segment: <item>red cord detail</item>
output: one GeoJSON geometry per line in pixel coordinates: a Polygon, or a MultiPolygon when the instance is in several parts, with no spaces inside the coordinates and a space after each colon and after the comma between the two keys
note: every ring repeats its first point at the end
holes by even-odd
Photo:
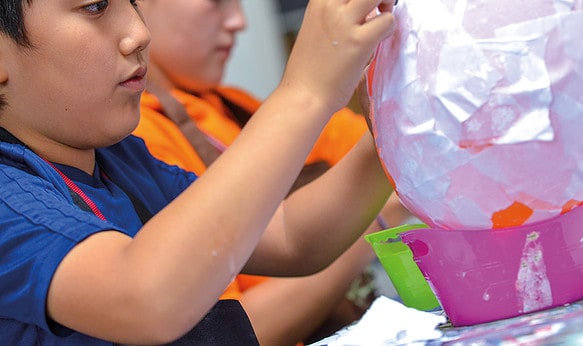
{"type": "Polygon", "coordinates": [[[97,206],[73,181],[57,168],[55,165],[48,161],[46,161],[62,178],[69,188],[79,196],[83,199],[83,200],[89,207],[96,216],[102,220],[106,220],[105,216],[102,213],[97,206]]]}

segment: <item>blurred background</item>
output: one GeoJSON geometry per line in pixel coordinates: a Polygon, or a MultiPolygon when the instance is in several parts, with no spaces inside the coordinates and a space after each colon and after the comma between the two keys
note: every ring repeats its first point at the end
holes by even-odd
{"type": "Polygon", "coordinates": [[[242,5],[248,20],[248,28],[238,36],[237,44],[227,68],[227,72],[224,81],[229,84],[243,87],[259,98],[265,99],[275,87],[281,78],[290,48],[301,23],[308,0],[242,0],[242,5]]]}
{"type": "MultiPolygon", "coordinates": [[[[302,22],[306,6],[309,0],[244,0],[240,2],[247,17],[247,29],[237,35],[237,43],[227,66],[223,84],[241,87],[260,99],[265,99],[273,90],[281,79],[289,53],[302,22]]],[[[363,112],[355,96],[346,106],[359,114],[363,112]]]]}

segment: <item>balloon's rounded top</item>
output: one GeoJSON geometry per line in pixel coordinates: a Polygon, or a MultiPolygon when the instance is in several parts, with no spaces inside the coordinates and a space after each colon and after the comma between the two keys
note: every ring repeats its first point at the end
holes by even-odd
{"type": "Polygon", "coordinates": [[[445,228],[484,229],[515,226],[547,219],[565,212],[583,203],[583,61],[583,45],[578,37],[583,30],[583,0],[535,0],[499,1],[477,0],[400,0],[394,11],[398,24],[398,31],[379,46],[370,83],[375,138],[381,159],[403,203],[423,221],[433,227],[445,228]]]}

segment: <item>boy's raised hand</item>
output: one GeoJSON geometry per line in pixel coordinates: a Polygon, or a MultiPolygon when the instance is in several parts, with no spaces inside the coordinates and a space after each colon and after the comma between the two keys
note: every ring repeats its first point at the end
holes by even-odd
{"type": "Polygon", "coordinates": [[[333,112],[346,105],[353,93],[358,82],[361,78],[364,70],[380,41],[392,34],[395,27],[394,17],[391,12],[394,0],[310,0],[305,13],[304,21],[293,49],[282,82],[282,86],[290,86],[315,94],[324,107],[329,107],[329,111],[333,112]],[[377,15],[370,15],[376,11],[377,15]]]}

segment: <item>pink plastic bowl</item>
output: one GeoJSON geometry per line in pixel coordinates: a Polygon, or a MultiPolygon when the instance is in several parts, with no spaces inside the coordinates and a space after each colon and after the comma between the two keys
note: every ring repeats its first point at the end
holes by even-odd
{"type": "Polygon", "coordinates": [[[518,227],[494,230],[464,231],[460,230],[418,229],[401,234],[402,239],[412,250],[414,259],[433,290],[442,307],[454,326],[466,326],[513,317],[574,302],[583,299],[583,207],[578,207],[568,213],[543,221],[518,227]]]}

